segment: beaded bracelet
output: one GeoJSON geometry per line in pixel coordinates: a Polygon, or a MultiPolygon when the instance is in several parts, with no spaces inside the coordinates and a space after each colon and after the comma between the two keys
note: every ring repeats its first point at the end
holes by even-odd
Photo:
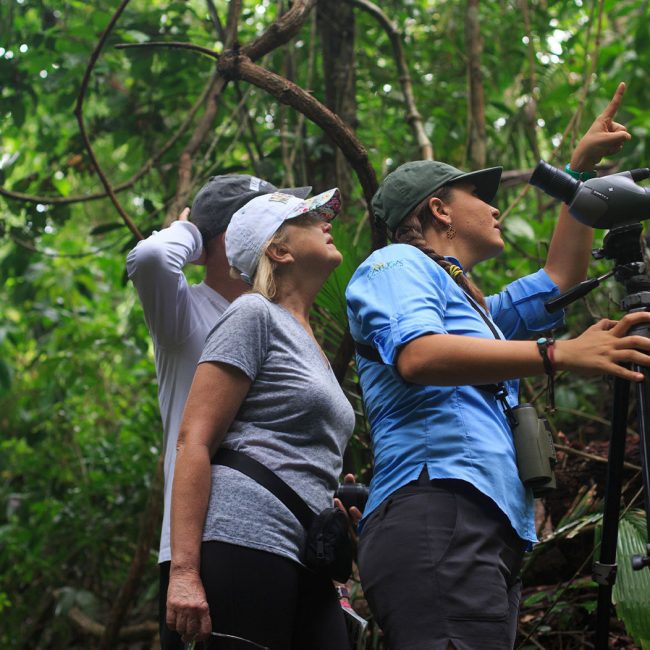
{"type": "Polygon", "coordinates": [[[554,356],[554,346],[555,342],[553,338],[541,337],[536,342],[540,354],[543,362],[545,372],[547,376],[547,395],[548,409],[551,413],[555,411],[554,380],[556,371],[554,356]]]}

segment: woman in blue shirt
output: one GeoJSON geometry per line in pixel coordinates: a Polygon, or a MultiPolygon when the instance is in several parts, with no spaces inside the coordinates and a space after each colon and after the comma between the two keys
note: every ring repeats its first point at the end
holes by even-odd
{"type": "MultiPolygon", "coordinates": [[[[535,539],[532,493],[519,480],[512,434],[504,408],[517,406],[518,378],[569,369],[584,374],[609,374],[637,381],[643,377],[619,364],[632,362],[648,366],[649,340],[625,335],[631,325],[650,321],[650,313],[627,315],[619,322],[604,319],[573,340],[524,340],[555,327],[562,315],[548,315],[542,303],[585,278],[594,231],[571,218],[563,206],[543,270],[509,284],[500,294],[485,298],[465,274],[480,262],[498,255],[504,246],[497,218],[500,212],[490,204],[500,183],[501,167],[466,173],[440,162],[420,161],[404,164],[387,176],[372,200],[375,217],[385,222],[396,244],[374,252],[356,271],[346,291],[351,332],[360,352],[357,359],[367,416],[371,424],[375,468],[360,538],[359,567],[365,594],[392,650],[512,648],[515,639],[520,589],[518,576],[524,552],[535,539]],[[504,382],[507,405],[501,404],[489,387],[504,382]]],[[[574,174],[591,170],[603,155],[617,152],[630,137],[624,126],[613,121],[625,87],[620,83],[614,97],[577,146],[569,165],[574,174]]]]}

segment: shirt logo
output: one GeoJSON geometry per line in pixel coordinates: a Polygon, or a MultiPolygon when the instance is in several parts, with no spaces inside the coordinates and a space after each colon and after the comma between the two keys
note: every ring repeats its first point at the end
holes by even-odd
{"type": "Polygon", "coordinates": [[[381,262],[372,264],[368,276],[369,279],[373,279],[377,275],[392,268],[400,268],[404,266],[402,260],[392,260],[387,262],[381,262]]]}

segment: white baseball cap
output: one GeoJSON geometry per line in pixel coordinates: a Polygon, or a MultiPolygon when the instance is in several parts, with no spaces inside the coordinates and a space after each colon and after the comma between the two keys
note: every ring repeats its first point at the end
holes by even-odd
{"type": "Polygon", "coordinates": [[[334,188],[308,199],[303,199],[281,192],[259,196],[251,200],[234,213],[225,234],[225,245],[228,262],[241,273],[242,279],[251,284],[260,258],[265,246],[285,221],[309,213],[315,213],[330,222],[339,212],[341,208],[340,190],[334,188]]]}

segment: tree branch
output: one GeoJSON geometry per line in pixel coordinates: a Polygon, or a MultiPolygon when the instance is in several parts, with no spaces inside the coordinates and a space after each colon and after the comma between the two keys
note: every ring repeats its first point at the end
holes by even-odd
{"type": "MultiPolygon", "coordinates": [[[[34,195],[17,192],[0,187],[0,195],[12,199],[30,203],[38,203],[46,205],[64,205],[97,200],[108,197],[105,191],[86,195],[79,195],[71,197],[55,197],[34,195]]],[[[114,192],[119,193],[131,187],[150,170],[158,160],[175,142],[188,125],[184,125],[174,137],[153,157],[131,178],[114,187],[114,192]]],[[[504,170],[501,181],[501,186],[506,187],[518,185],[527,182],[531,175],[533,170],[504,170]]],[[[299,133],[304,122],[304,116],[301,113],[295,133],[299,133]]],[[[290,163],[295,163],[295,148],[291,153],[290,163]]]]}
{"type": "Polygon", "coordinates": [[[222,23],[220,19],[213,0],[206,0],[206,5],[207,3],[209,13],[217,34],[218,38],[225,42],[225,31],[222,23]]]}
{"type": "MultiPolygon", "coordinates": [[[[608,458],[585,452],[562,444],[554,443],[554,448],[568,454],[573,455],[593,461],[606,464],[608,463],[608,458]]],[[[636,471],[640,471],[641,467],[626,461],[623,464],[624,468],[636,471]]]]}
{"type": "Polygon", "coordinates": [[[83,141],[96,171],[110,199],[127,226],[136,237],[143,239],[142,235],[137,227],[122,207],[111,185],[98,162],[86,130],[83,115],[83,103],[92,71],[98,59],[102,49],[109,35],[120,16],[130,0],[122,0],[101,36],[99,41],[92,53],[83,78],[74,111],[83,141]]]}
{"type": "MultiPolygon", "coordinates": [[[[206,108],[204,113],[180,156],[178,171],[178,181],[174,198],[167,211],[164,225],[168,225],[177,218],[179,213],[187,203],[192,185],[193,158],[209,132],[216,116],[218,106],[217,102],[223,90],[227,84],[227,80],[223,79],[216,70],[211,88],[206,101],[206,108]]],[[[236,44],[238,22],[241,11],[242,0],[230,0],[224,38],[224,50],[229,50],[236,44]]]]}
{"type": "Polygon", "coordinates": [[[217,101],[228,82],[215,71],[212,79],[211,86],[206,102],[207,106],[193,133],[180,156],[178,171],[178,181],[175,195],[166,212],[165,225],[169,225],[173,220],[177,219],[178,215],[188,202],[192,179],[193,157],[196,152],[205,139],[214,121],[217,110],[217,101]]]}
{"type": "MultiPolygon", "coordinates": [[[[212,125],[217,111],[217,100],[228,80],[221,80],[216,74],[213,88],[207,99],[207,107],[190,140],[181,154],[178,169],[178,181],[176,194],[167,211],[165,221],[166,225],[175,219],[180,211],[187,203],[192,182],[193,157],[212,125]]],[[[243,52],[252,58],[258,58],[275,48],[285,43],[297,33],[316,0],[296,0],[290,10],[276,20],[263,35],[243,48],[243,52]]],[[[241,9],[241,0],[230,0],[228,18],[225,32],[224,51],[229,51],[236,46],[237,25],[241,9]]],[[[181,42],[152,42],[139,44],[119,44],[118,49],[159,46],[192,50],[218,60],[220,55],[208,48],[181,42]]]]}
{"type": "MultiPolygon", "coordinates": [[[[282,186],[287,187],[293,187],[294,183],[293,164],[292,165],[291,155],[297,148],[297,140],[292,141],[291,135],[289,133],[290,128],[289,111],[287,105],[281,104],[279,114],[279,133],[283,172],[282,186]]],[[[294,74],[294,50],[289,46],[285,48],[283,60],[283,76],[293,81],[295,79],[294,74]]]]}
{"type": "Polygon", "coordinates": [[[252,120],[241,89],[237,83],[235,83],[235,90],[238,101],[239,114],[243,124],[248,131],[252,142],[252,146],[248,139],[244,139],[244,145],[251,161],[252,166],[256,174],[260,177],[260,163],[264,157],[263,150],[256,133],[254,122],[252,120]]]}
{"type": "Polygon", "coordinates": [[[253,61],[257,60],[269,52],[286,43],[299,31],[307,16],[316,4],[317,0],[294,0],[293,4],[289,10],[281,16],[259,37],[250,43],[242,47],[241,52],[253,61]]]}
{"type": "MultiPolygon", "coordinates": [[[[244,55],[242,50],[228,51],[221,54],[211,51],[210,56],[217,60],[217,70],[224,80],[242,79],[267,92],[283,103],[293,107],[323,129],[341,150],[355,171],[362,187],[369,210],[372,198],[378,186],[375,172],[369,162],[367,151],[352,131],[340,118],[303,89],[286,79],[253,63],[248,56],[244,55]]],[[[373,250],[382,246],[387,242],[385,228],[370,218],[373,250]]],[[[167,43],[159,43],[158,46],[166,47],[167,43]]],[[[154,46],[150,43],[142,45],[154,46]]]]}
{"type": "MultiPolygon", "coordinates": [[[[310,37],[307,64],[307,73],[305,83],[305,88],[309,90],[312,84],[315,66],[316,36],[317,31],[316,16],[317,15],[313,14],[310,31],[310,37]]],[[[299,142],[303,131],[305,120],[305,115],[299,112],[295,130],[295,143],[299,142]]],[[[295,163],[298,150],[298,146],[294,146],[291,150],[288,163],[289,167],[288,171],[292,172],[295,163]]],[[[294,183],[289,183],[290,186],[294,183]]]]}
{"type": "MultiPolygon", "coordinates": [[[[352,131],[340,118],[303,89],[286,79],[253,63],[248,57],[229,52],[220,58],[218,68],[223,76],[230,79],[242,79],[272,95],[279,101],[293,107],[325,131],[335,144],[339,147],[354,170],[362,187],[367,204],[370,209],[372,197],[378,186],[375,173],[368,159],[368,152],[352,131]]],[[[373,249],[383,246],[386,240],[385,230],[370,219],[373,249]]]]}
{"type": "Polygon", "coordinates": [[[209,48],[189,43],[172,41],[148,41],[150,42],[138,43],[121,43],[114,46],[117,49],[129,49],[153,47],[166,47],[176,49],[185,49],[193,51],[196,51],[212,58],[218,58],[219,54],[209,48]]]}
{"type": "MultiPolygon", "coordinates": [[[[228,79],[217,79],[213,94],[208,97],[206,110],[193,135],[181,155],[179,164],[177,189],[175,197],[167,212],[165,221],[166,225],[173,220],[187,203],[192,182],[193,157],[212,125],[217,112],[217,100],[226,84],[228,79]]],[[[316,0],[296,0],[290,10],[280,17],[257,39],[242,48],[242,52],[252,59],[256,59],[285,43],[297,33],[316,0]]],[[[230,0],[227,23],[225,30],[224,53],[236,49],[238,19],[241,12],[241,0],[230,0]]],[[[213,58],[219,58],[210,49],[193,46],[185,49],[194,49],[213,58]]],[[[172,47],[181,47],[180,43],[174,43],[172,47]]]]}
{"type": "MultiPolygon", "coordinates": [[[[75,624],[80,631],[89,636],[100,637],[103,635],[105,627],[101,624],[93,620],[80,609],[73,607],[68,611],[68,616],[75,624]]],[[[118,636],[119,640],[128,641],[145,640],[151,638],[158,630],[158,624],[155,622],[144,622],[144,623],[133,625],[123,627],[118,636]]]]}
{"type": "MultiPolygon", "coordinates": [[[[115,194],[130,188],[151,170],[160,159],[179,139],[186,130],[205,99],[210,88],[212,80],[206,86],[200,96],[190,110],[182,124],[172,136],[135,174],[125,181],[113,187],[115,194]]],[[[106,192],[98,192],[86,195],[64,196],[40,196],[17,192],[0,187],[0,195],[16,200],[31,203],[49,205],[65,205],[102,199],[108,196],[106,192]]]]}
{"type": "Polygon", "coordinates": [[[432,160],[434,156],[432,144],[426,133],[421,116],[417,108],[413,91],[413,86],[408,66],[402,45],[403,35],[380,7],[369,0],[347,0],[354,6],[358,7],[372,16],[377,20],[388,36],[393,49],[393,53],[398,72],[398,76],[407,110],[406,120],[412,128],[417,144],[420,150],[420,158],[426,160],[432,160]]]}
{"type": "MultiPolygon", "coordinates": [[[[244,93],[241,100],[226,119],[221,121],[219,126],[219,130],[206,150],[199,164],[204,175],[209,176],[219,163],[214,162],[210,163],[213,154],[226,130],[239,114],[254,87],[249,87],[244,93]]],[[[232,140],[230,145],[222,155],[226,158],[235,144],[239,141],[245,126],[241,121],[238,121],[238,126],[232,140]]],[[[194,181],[193,190],[196,183],[194,181]]]]}
{"type": "MultiPolygon", "coordinates": [[[[318,0],[296,0],[290,10],[273,23],[265,33],[249,44],[241,47],[241,53],[253,60],[257,60],[269,52],[290,40],[300,29],[306,17],[318,0]]],[[[171,41],[160,42],[152,41],[144,43],[122,43],[114,46],[118,49],[124,49],[148,47],[166,47],[191,50],[196,51],[212,58],[219,58],[219,54],[210,49],[190,43],[171,41]]],[[[240,8],[242,0],[231,0],[231,8],[235,2],[240,8]]],[[[232,44],[224,47],[224,51],[231,48],[232,44]]],[[[225,40],[228,41],[228,33],[225,40]]]]}

